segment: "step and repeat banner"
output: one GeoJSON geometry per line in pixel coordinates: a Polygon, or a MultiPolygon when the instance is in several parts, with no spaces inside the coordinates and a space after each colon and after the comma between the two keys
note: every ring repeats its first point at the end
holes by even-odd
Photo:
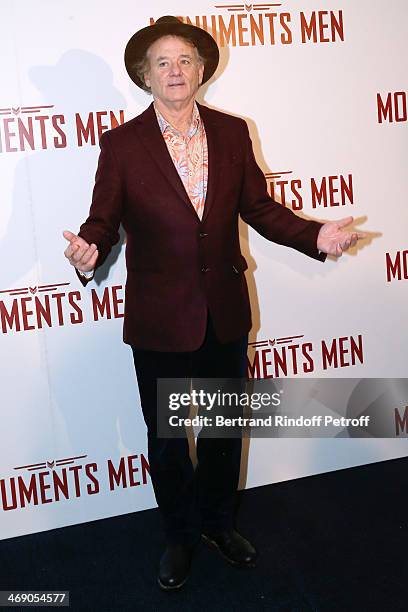
{"type": "MultiPolygon", "coordinates": [[[[77,231],[88,212],[102,133],[140,114],[152,100],[129,80],[123,62],[124,47],[134,32],[170,12],[211,32],[220,46],[221,60],[215,76],[199,91],[199,102],[240,117],[248,122],[255,153],[273,197],[306,218],[329,220],[354,215],[356,229],[369,232],[369,237],[342,258],[321,263],[267,241],[242,223],[240,243],[250,267],[246,273],[251,295],[254,322],[248,353],[248,373],[251,378],[406,378],[407,371],[408,209],[406,191],[407,136],[407,10],[405,0],[378,1],[366,0],[286,0],[270,3],[233,3],[207,0],[167,2],[100,1],[2,0],[0,128],[1,205],[0,210],[0,343],[1,371],[0,539],[154,507],[155,503],[148,467],[145,433],[130,348],[122,343],[125,280],[124,235],[93,282],[83,289],[64,256],[63,229],[77,231]]],[[[255,439],[245,445],[241,486],[250,487],[407,455],[407,422],[400,415],[401,427],[395,439],[348,438],[320,439],[255,439]]]]}

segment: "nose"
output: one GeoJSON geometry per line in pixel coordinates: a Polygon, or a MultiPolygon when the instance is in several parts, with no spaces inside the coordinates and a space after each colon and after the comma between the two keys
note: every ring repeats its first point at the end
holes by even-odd
{"type": "Polygon", "coordinates": [[[170,74],[175,76],[179,76],[181,73],[181,67],[179,63],[177,62],[172,62],[171,67],[170,74]]]}

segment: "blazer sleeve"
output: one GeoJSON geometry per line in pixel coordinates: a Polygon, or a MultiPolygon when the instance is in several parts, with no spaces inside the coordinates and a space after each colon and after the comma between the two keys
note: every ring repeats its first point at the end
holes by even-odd
{"type": "Polygon", "coordinates": [[[272,199],[267,190],[267,184],[263,173],[256,162],[247,125],[244,121],[245,154],[244,173],[240,202],[240,217],[265,238],[278,244],[293,248],[317,260],[324,261],[327,255],[317,250],[317,237],[322,224],[315,221],[311,221],[300,218],[290,210],[272,199]]]}
{"type": "MultiPolygon", "coordinates": [[[[109,132],[105,132],[100,139],[100,152],[96,174],[89,216],[81,226],[78,235],[90,244],[95,243],[98,249],[98,258],[95,269],[104,263],[113,245],[119,241],[119,228],[122,217],[123,201],[123,186],[116,158],[112,148],[109,132]]],[[[84,286],[92,279],[87,279],[78,275],[79,279],[84,286]]]]}

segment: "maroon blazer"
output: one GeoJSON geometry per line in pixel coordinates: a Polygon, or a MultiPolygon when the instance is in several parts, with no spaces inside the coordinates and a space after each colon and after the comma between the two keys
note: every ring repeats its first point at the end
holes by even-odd
{"type": "Polygon", "coordinates": [[[240,251],[238,224],[239,216],[268,240],[296,249],[315,259],[326,259],[316,248],[317,237],[321,224],[301,219],[288,209],[272,200],[268,193],[264,176],[255,160],[247,126],[244,120],[198,105],[207,135],[209,167],[207,195],[202,222],[197,216],[169,154],[151,104],[144,113],[124,124],[103,134],[100,141],[101,149],[89,217],[80,229],[79,235],[89,243],[95,243],[99,249],[98,267],[104,262],[111,248],[119,239],[118,229],[121,222],[127,235],[126,248],[127,277],[125,299],[124,342],[143,349],[161,351],[192,351],[198,349],[204,339],[208,309],[211,315],[216,333],[221,342],[232,341],[246,334],[251,328],[250,304],[244,271],[248,266],[240,251]]]}

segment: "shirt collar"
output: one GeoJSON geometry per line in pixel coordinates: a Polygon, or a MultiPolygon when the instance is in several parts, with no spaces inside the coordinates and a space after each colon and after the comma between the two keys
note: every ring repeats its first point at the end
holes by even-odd
{"type": "MultiPolygon", "coordinates": [[[[201,125],[201,119],[196,102],[194,102],[191,124],[186,137],[190,138],[198,131],[201,125]]],[[[170,130],[177,134],[181,133],[169,123],[158,110],[155,105],[153,105],[162,135],[166,130],[170,130]]]]}

